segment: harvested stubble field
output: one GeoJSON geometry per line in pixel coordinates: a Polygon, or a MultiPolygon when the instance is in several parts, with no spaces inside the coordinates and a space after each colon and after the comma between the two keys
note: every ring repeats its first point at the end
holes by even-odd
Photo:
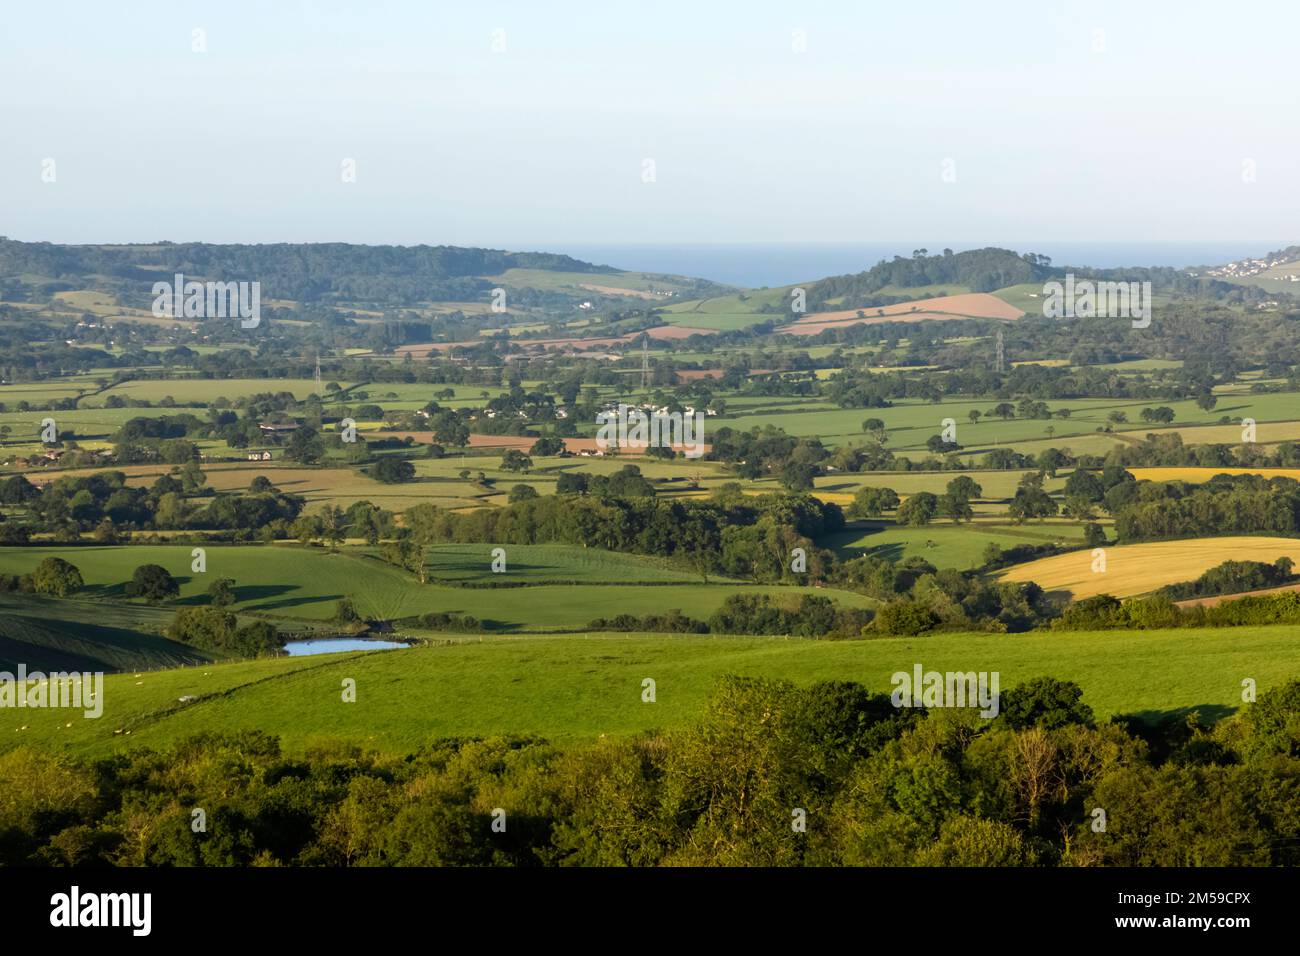
{"type": "Polygon", "coordinates": [[[1300,538],[1232,536],[1189,540],[1151,542],[1105,548],[1105,572],[1094,572],[1092,551],[1086,549],[1045,558],[1012,567],[1002,574],[1002,580],[1017,582],[1034,581],[1047,591],[1067,591],[1076,600],[1102,594],[1123,597],[1145,594],[1167,585],[1193,580],[1209,569],[1229,560],[1246,560],[1270,563],[1285,555],[1300,565],[1300,538]]]}

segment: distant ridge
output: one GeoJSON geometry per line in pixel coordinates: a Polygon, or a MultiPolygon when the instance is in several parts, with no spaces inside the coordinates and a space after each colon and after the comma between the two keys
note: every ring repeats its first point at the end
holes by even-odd
{"type": "Polygon", "coordinates": [[[1061,271],[1052,269],[1050,258],[1032,253],[1021,254],[1005,249],[989,247],[957,253],[947,248],[937,255],[928,255],[928,250],[916,250],[911,258],[897,256],[856,274],[827,277],[816,282],[807,290],[811,311],[819,311],[828,300],[838,300],[840,308],[871,307],[888,304],[880,300],[879,293],[887,287],[922,287],[946,285],[960,286],[972,292],[988,292],[1014,285],[1044,281],[1061,271]]]}

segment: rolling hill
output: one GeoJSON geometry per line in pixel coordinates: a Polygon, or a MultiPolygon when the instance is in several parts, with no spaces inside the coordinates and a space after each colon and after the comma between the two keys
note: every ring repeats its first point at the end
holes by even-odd
{"type": "Polygon", "coordinates": [[[0,668],[12,672],[22,663],[29,670],[123,671],[168,668],[211,661],[207,654],[160,636],[162,631],[175,612],[156,608],[71,600],[57,600],[26,594],[0,593],[0,668]]]}

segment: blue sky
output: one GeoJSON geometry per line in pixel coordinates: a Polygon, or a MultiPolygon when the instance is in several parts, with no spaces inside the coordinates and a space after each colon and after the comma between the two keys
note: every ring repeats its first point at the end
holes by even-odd
{"type": "Polygon", "coordinates": [[[540,249],[575,243],[864,242],[925,235],[961,243],[999,236],[1094,242],[1292,237],[1300,217],[1300,130],[1295,121],[1294,47],[1300,16],[1294,3],[1020,3],[657,2],[650,4],[547,2],[76,2],[9,5],[0,37],[0,234],[27,240],[94,242],[149,240],[423,242],[540,249]],[[193,29],[206,30],[207,52],[191,51],[193,29]],[[341,183],[341,163],[356,161],[356,182],[341,183]],[[55,183],[41,181],[45,159],[54,159],[55,183]],[[794,30],[805,31],[806,53],[793,52],[794,30]],[[655,161],[655,182],[642,182],[646,159],[655,161]],[[504,30],[505,52],[492,51],[495,30],[504,30]],[[1254,182],[1242,181],[1246,161],[1254,163],[1254,182]]]}

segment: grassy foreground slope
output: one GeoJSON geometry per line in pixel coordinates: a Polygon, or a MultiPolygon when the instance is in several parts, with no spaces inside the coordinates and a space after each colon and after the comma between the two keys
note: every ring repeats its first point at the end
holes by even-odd
{"type": "Polygon", "coordinates": [[[539,734],[555,740],[584,740],[687,725],[698,714],[715,677],[726,674],[786,678],[802,684],[825,679],[853,680],[887,693],[892,673],[922,664],[926,670],[998,671],[1003,689],[1042,674],[1077,682],[1099,717],[1120,712],[1149,718],[1196,707],[1205,719],[1216,719],[1240,703],[1241,680],[1253,677],[1261,691],[1300,675],[1293,628],[1271,627],[1215,630],[1044,633],[1020,635],[965,634],[839,642],[768,638],[596,635],[454,642],[432,647],[203,666],[162,672],[108,676],[103,717],[94,721],[66,711],[5,711],[0,726],[0,748],[29,744],[97,755],[128,746],[161,746],[197,732],[260,729],[280,737],[290,751],[336,739],[391,753],[407,751],[430,739],[450,735],[539,734]],[[642,681],[656,681],[656,702],[642,702],[642,681]],[[356,702],[342,702],[343,680],[356,681],[356,702]]]}

